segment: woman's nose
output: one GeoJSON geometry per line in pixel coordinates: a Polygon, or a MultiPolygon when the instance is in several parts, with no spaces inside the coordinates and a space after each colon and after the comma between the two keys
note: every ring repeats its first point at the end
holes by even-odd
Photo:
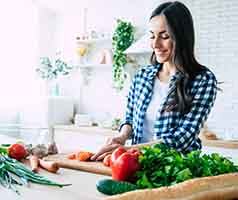
{"type": "Polygon", "coordinates": [[[161,40],[159,38],[155,38],[152,42],[152,48],[160,48],[161,46],[161,40]]]}

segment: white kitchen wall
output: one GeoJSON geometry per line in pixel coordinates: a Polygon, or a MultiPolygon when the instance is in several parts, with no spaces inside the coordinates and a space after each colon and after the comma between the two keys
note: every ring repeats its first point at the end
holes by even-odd
{"type": "Polygon", "coordinates": [[[52,10],[41,5],[38,5],[38,21],[39,25],[38,34],[39,56],[54,56],[54,55],[56,51],[58,41],[56,41],[56,37],[58,24],[62,23],[57,20],[59,20],[59,16],[53,11],[52,10]]]}
{"type": "Polygon", "coordinates": [[[40,85],[36,79],[35,72],[33,66],[36,66],[37,53],[38,47],[38,14],[37,9],[31,0],[24,0],[18,1],[10,0],[8,1],[1,1],[0,12],[1,35],[0,40],[1,68],[0,79],[0,92],[1,96],[0,101],[0,134],[2,133],[17,136],[20,131],[17,124],[21,123],[20,113],[24,107],[29,108],[29,104],[26,103],[32,101],[39,96],[40,85]]]}
{"type": "Polygon", "coordinates": [[[197,33],[197,45],[196,52],[201,62],[212,69],[216,75],[218,80],[224,83],[218,86],[224,91],[218,93],[217,99],[213,110],[208,121],[208,127],[224,138],[230,138],[231,136],[238,139],[238,92],[237,88],[238,84],[237,78],[238,70],[238,59],[236,56],[238,52],[238,37],[237,39],[238,31],[238,2],[234,0],[226,1],[224,0],[218,1],[207,0],[209,1],[195,1],[190,4],[195,17],[195,22],[197,33]]]}
{"type": "MultiPolygon", "coordinates": [[[[190,9],[194,17],[195,28],[196,32],[196,54],[201,63],[211,68],[217,76],[218,81],[225,82],[219,86],[224,90],[218,93],[216,104],[208,120],[208,127],[212,130],[216,131],[221,137],[226,137],[228,133],[234,135],[238,133],[238,120],[237,116],[238,112],[238,81],[236,77],[238,73],[238,59],[236,56],[238,52],[238,0],[198,0],[200,1],[182,0],[190,9]]],[[[145,31],[149,16],[151,12],[159,3],[164,1],[153,0],[149,1],[145,0],[140,0],[128,1],[125,0],[121,1],[86,1],[77,1],[72,1],[72,4],[66,3],[60,7],[58,3],[58,10],[56,30],[56,49],[60,49],[68,59],[75,60],[75,51],[76,43],[75,38],[83,29],[83,21],[82,17],[83,8],[88,7],[87,30],[89,31],[94,30],[100,32],[112,33],[115,23],[115,19],[122,18],[131,21],[141,32],[145,31]]],[[[125,102],[123,101],[126,91],[119,98],[112,88],[111,75],[111,68],[98,68],[92,71],[93,76],[88,85],[79,85],[80,81],[80,76],[74,74],[75,78],[67,83],[63,84],[64,90],[62,94],[77,96],[78,100],[77,112],[89,113],[93,114],[98,113],[102,115],[106,113],[117,113],[122,114],[125,102]]],[[[45,47],[48,47],[51,41],[48,41],[45,47]]]]}

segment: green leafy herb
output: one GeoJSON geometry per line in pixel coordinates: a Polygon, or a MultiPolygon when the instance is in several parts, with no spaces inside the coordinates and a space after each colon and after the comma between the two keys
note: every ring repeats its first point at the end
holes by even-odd
{"type": "Polygon", "coordinates": [[[141,166],[141,170],[137,172],[137,183],[136,183],[139,188],[152,188],[172,185],[190,179],[197,177],[213,176],[222,174],[227,173],[238,172],[238,166],[234,165],[230,160],[216,153],[209,155],[202,155],[200,151],[193,151],[187,154],[183,154],[173,149],[169,148],[163,144],[157,144],[151,147],[144,147],[142,150],[142,155],[140,155],[139,160],[141,166]]]}

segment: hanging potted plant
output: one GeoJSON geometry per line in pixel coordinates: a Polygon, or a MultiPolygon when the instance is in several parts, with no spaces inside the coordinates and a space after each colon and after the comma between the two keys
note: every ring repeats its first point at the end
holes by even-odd
{"type": "Polygon", "coordinates": [[[112,42],[113,50],[113,77],[114,87],[119,90],[119,91],[123,89],[125,78],[125,76],[124,67],[127,62],[127,57],[124,51],[131,45],[134,40],[134,29],[133,25],[129,22],[128,22],[118,19],[117,21],[117,25],[113,34],[112,42]]]}

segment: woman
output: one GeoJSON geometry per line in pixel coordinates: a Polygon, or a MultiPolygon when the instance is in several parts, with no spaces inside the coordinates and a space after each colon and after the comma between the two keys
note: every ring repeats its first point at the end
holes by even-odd
{"type": "Polygon", "coordinates": [[[198,63],[194,55],[194,29],[192,17],[187,7],[178,1],[163,3],[152,12],[149,23],[151,36],[150,38],[153,51],[151,58],[151,65],[142,68],[135,76],[129,91],[127,107],[124,123],[120,126],[120,132],[119,136],[108,139],[107,143],[92,157],[92,160],[99,160],[103,158],[111,151],[120,145],[124,145],[128,138],[132,138],[132,143],[136,144],[150,142],[154,140],[160,140],[167,145],[182,152],[187,152],[201,148],[201,142],[198,135],[212,108],[216,97],[217,87],[217,82],[213,73],[206,67],[198,63]]]}

